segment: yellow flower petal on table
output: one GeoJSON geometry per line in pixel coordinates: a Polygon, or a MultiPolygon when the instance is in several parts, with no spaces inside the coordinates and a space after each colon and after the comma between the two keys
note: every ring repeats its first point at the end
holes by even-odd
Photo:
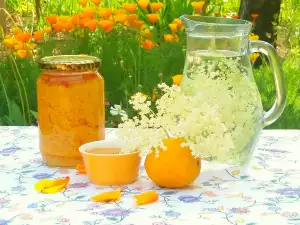
{"type": "Polygon", "coordinates": [[[42,193],[47,194],[53,194],[65,189],[65,188],[68,184],[70,180],[70,178],[68,177],[64,178],[56,179],[52,180],[46,179],[41,180],[34,185],[35,190],[36,190],[42,193]]]}
{"type": "Polygon", "coordinates": [[[239,175],[240,174],[240,170],[235,170],[231,172],[233,176],[234,175],[239,175]]]}
{"type": "Polygon", "coordinates": [[[121,193],[122,189],[121,188],[111,191],[102,193],[91,197],[92,200],[96,202],[107,202],[116,201],[120,200],[121,196],[121,193]]]}
{"type": "Polygon", "coordinates": [[[155,191],[149,191],[145,192],[139,195],[134,195],[135,201],[136,199],[136,204],[139,205],[143,205],[147,204],[152,203],[158,200],[158,193],[155,191]]]}

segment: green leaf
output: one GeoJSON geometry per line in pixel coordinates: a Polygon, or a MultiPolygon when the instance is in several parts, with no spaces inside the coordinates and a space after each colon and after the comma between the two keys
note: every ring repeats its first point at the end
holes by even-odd
{"type": "Polygon", "coordinates": [[[35,119],[36,120],[38,120],[38,113],[35,111],[30,110],[30,112],[33,116],[35,119]]]}
{"type": "Polygon", "coordinates": [[[9,99],[8,98],[8,103],[9,103],[8,107],[9,111],[9,115],[7,116],[5,116],[9,125],[19,125],[23,126],[26,125],[26,121],[25,121],[20,108],[13,100],[9,99]]]}

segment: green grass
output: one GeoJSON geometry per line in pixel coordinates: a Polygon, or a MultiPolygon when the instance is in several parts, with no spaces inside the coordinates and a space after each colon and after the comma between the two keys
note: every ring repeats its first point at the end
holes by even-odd
{"type": "MultiPolygon", "coordinates": [[[[179,43],[166,43],[161,40],[164,33],[170,32],[167,25],[175,18],[192,12],[192,8],[188,1],[174,0],[164,0],[164,7],[161,12],[162,19],[158,25],[153,28],[155,39],[161,46],[148,51],[141,48],[136,35],[130,31],[123,29],[115,29],[112,33],[105,34],[101,31],[92,32],[86,31],[81,39],[76,33],[69,39],[59,41],[52,39],[39,45],[36,59],[17,59],[13,56],[0,58],[0,125],[26,125],[33,124],[36,120],[36,81],[40,72],[37,63],[38,58],[45,56],[52,55],[54,50],[60,50],[60,54],[89,54],[101,58],[102,62],[100,72],[104,76],[106,84],[106,98],[112,104],[121,104],[127,109],[127,99],[133,94],[139,91],[151,95],[157,84],[162,81],[172,84],[172,76],[183,72],[185,40],[183,33],[179,43]]],[[[300,29],[297,25],[300,21],[300,5],[299,0],[283,0],[279,24],[274,24],[277,29],[283,33],[285,56],[282,60],[283,68],[286,77],[288,97],[286,110],[278,121],[268,128],[287,128],[300,129],[300,102],[299,98],[300,88],[299,78],[300,74],[300,29]]],[[[46,24],[44,19],[46,15],[54,14],[61,15],[71,15],[81,10],[77,0],[48,0],[43,3],[42,20],[37,24],[33,24],[31,20],[23,25],[29,29],[42,27],[46,24]]],[[[264,64],[253,70],[261,94],[264,107],[266,111],[274,104],[275,93],[272,74],[268,66],[264,64]]],[[[216,12],[226,13],[238,11],[239,0],[230,0],[225,4],[223,0],[211,1],[207,9],[208,15],[212,15],[216,12]]],[[[26,17],[34,12],[33,1],[13,0],[7,0],[8,9],[12,13],[26,17]]],[[[101,3],[106,7],[117,7],[126,1],[120,0],[110,1],[106,0],[101,3]]],[[[108,114],[107,120],[113,123],[115,119],[108,114]]],[[[140,18],[144,18],[146,13],[140,13],[140,18]]]]}

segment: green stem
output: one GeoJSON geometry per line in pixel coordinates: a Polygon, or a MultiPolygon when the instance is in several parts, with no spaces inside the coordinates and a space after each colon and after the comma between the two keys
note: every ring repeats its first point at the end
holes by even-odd
{"type": "Polygon", "coordinates": [[[4,8],[0,8],[0,12],[2,9],[6,14],[12,21],[15,25],[16,24],[15,20],[14,20],[8,11],[4,8]]]}
{"type": "Polygon", "coordinates": [[[28,124],[30,121],[30,117],[29,106],[27,93],[26,88],[23,81],[18,69],[17,65],[15,61],[12,56],[10,56],[10,60],[12,64],[12,68],[16,79],[17,85],[19,92],[21,103],[22,108],[23,116],[24,121],[26,121],[25,112],[25,107],[23,97],[21,92],[21,88],[19,83],[17,75],[18,75],[22,85],[22,88],[24,92],[26,104],[28,110],[27,112],[28,120],[28,124]]]}
{"type": "Polygon", "coordinates": [[[0,80],[3,87],[3,91],[5,96],[5,98],[7,102],[8,110],[10,106],[9,105],[9,100],[6,90],[3,80],[1,74],[0,76],[0,80]]]}

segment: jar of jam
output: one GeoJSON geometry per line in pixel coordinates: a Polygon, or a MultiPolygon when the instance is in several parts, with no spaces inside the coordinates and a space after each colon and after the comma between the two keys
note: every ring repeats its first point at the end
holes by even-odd
{"type": "Polygon", "coordinates": [[[40,137],[40,151],[45,162],[50,166],[69,167],[74,167],[83,160],[78,149],[80,145],[85,143],[104,139],[105,127],[104,83],[104,80],[98,72],[100,63],[99,59],[90,56],[72,55],[44,57],[40,62],[40,67],[43,70],[37,82],[38,118],[40,137]]]}

